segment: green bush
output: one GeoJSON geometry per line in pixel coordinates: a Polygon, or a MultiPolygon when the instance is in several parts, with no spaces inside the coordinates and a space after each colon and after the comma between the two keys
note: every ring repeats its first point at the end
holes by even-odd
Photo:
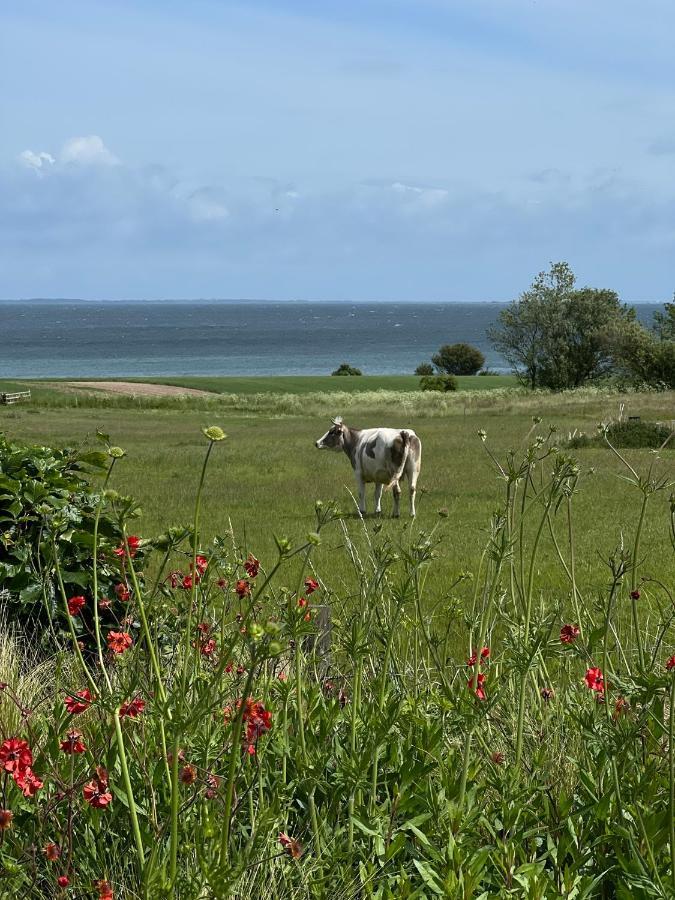
{"type": "Polygon", "coordinates": [[[456,391],[458,386],[457,379],[452,375],[433,375],[422,377],[420,381],[420,387],[422,391],[438,391],[443,392],[456,391]]]}
{"type": "Polygon", "coordinates": [[[420,376],[429,376],[434,374],[434,369],[431,363],[421,363],[415,370],[414,374],[420,376]]]}
{"type": "Polygon", "coordinates": [[[451,375],[474,375],[483,367],[485,360],[483,353],[477,348],[465,343],[456,343],[451,345],[443,345],[436,354],[432,355],[432,361],[439,372],[451,375]]]}
{"type": "Polygon", "coordinates": [[[363,374],[361,370],[346,363],[342,363],[338,368],[331,373],[334,376],[360,376],[363,374]]]}
{"type": "MultiPolygon", "coordinates": [[[[607,437],[613,446],[620,448],[649,448],[656,449],[662,446],[664,442],[670,438],[672,433],[670,428],[659,423],[635,421],[623,421],[610,424],[606,429],[607,437]]],[[[575,449],[597,446],[608,446],[602,434],[591,435],[581,434],[575,434],[568,442],[569,447],[575,449]]]]}

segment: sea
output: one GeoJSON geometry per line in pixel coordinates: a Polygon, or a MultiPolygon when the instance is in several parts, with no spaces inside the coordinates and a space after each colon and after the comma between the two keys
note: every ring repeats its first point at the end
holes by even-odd
{"type": "MultiPolygon", "coordinates": [[[[142,376],[311,375],[329,374],[344,361],[361,369],[364,374],[410,374],[444,343],[466,342],[479,347],[486,357],[486,366],[497,372],[508,371],[505,362],[492,348],[485,334],[506,304],[495,302],[281,302],[244,300],[0,300],[0,378],[57,378],[142,376]]],[[[635,303],[639,319],[648,324],[661,303],[635,303]]]]}

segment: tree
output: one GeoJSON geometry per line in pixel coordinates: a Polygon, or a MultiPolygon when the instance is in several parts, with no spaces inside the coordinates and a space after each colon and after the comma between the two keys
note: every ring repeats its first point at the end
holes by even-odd
{"type": "Polygon", "coordinates": [[[616,366],[614,348],[617,338],[635,318],[635,311],[621,302],[613,290],[589,288],[575,289],[575,275],[566,262],[553,263],[548,272],[539,273],[530,288],[500,313],[497,324],[487,331],[494,348],[509,362],[520,381],[533,389],[543,387],[558,390],[577,387],[585,383],[603,378],[612,372],[616,366]]]}
{"type": "Polygon", "coordinates": [[[675,293],[674,293],[672,302],[666,302],[664,305],[664,312],[655,312],[653,318],[654,322],[653,329],[659,340],[675,341],[675,293]]]}
{"type": "Polygon", "coordinates": [[[331,373],[334,376],[361,376],[363,372],[359,369],[354,367],[347,363],[342,363],[338,368],[331,373]]]}
{"type": "Polygon", "coordinates": [[[615,340],[615,353],[617,362],[626,376],[634,382],[638,384],[675,389],[675,340],[668,339],[660,340],[654,332],[633,321],[630,327],[624,330],[615,340]]]}
{"type": "Polygon", "coordinates": [[[434,374],[434,369],[431,363],[421,363],[415,370],[415,375],[422,376],[429,376],[434,374]]]}
{"type": "Polygon", "coordinates": [[[432,361],[439,372],[452,375],[474,375],[484,366],[485,358],[480,350],[466,343],[457,343],[450,345],[443,345],[436,354],[432,355],[432,361]]]}

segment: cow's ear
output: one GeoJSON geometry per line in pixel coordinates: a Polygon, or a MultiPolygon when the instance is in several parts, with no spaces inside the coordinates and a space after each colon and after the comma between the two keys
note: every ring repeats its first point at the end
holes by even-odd
{"type": "Polygon", "coordinates": [[[343,420],[341,416],[337,416],[333,418],[332,423],[335,425],[339,426],[343,424],[343,420]]]}

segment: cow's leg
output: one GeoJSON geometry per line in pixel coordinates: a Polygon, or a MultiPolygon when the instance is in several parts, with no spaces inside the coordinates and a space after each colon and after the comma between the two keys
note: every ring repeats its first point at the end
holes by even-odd
{"type": "Polygon", "coordinates": [[[362,516],[365,516],[366,512],[366,486],[361,474],[357,472],[356,477],[359,499],[359,511],[362,516]]]}
{"type": "Polygon", "coordinates": [[[415,501],[416,497],[416,485],[419,472],[414,466],[409,474],[410,507],[410,514],[413,519],[416,515],[415,501]]]}
{"type": "Polygon", "coordinates": [[[381,501],[383,489],[383,485],[378,482],[375,486],[375,514],[381,514],[381,501]]]}
{"type": "Polygon", "coordinates": [[[397,519],[400,515],[400,504],[401,490],[400,486],[398,482],[393,485],[392,489],[394,504],[392,516],[397,519]]]}

